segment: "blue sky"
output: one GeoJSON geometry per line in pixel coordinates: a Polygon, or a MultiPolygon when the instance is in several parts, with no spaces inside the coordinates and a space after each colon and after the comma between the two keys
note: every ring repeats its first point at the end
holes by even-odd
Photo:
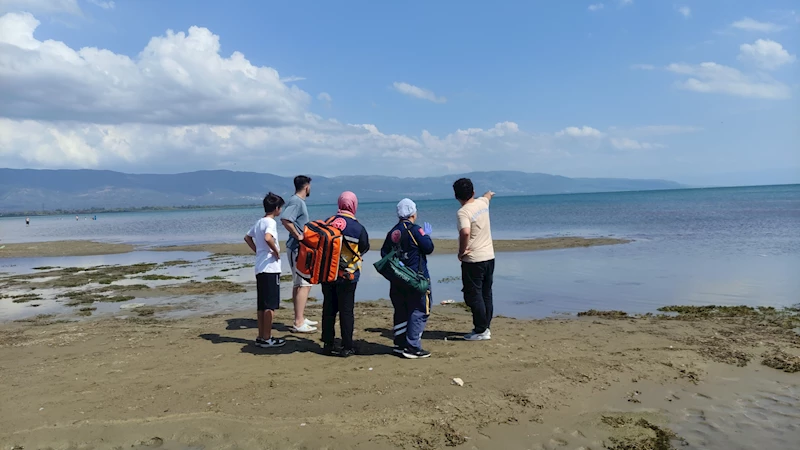
{"type": "Polygon", "coordinates": [[[667,178],[693,184],[736,184],[800,182],[800,85],[800,12],[796,1],[540,1],[340,2],[0,0],[0,111],[0,166],[43,168],[103,168],[133,172],[169,172],[221,168],[278,173],[428,175],[476,170],[519,170],[591,177],[667,178]]]}

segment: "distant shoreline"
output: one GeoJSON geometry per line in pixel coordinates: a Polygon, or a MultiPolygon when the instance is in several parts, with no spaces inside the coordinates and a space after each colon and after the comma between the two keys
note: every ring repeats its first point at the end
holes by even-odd
{"type": "MultiPolygon", "coordinates": [[[[204,205],[156,206],[133,207],[127,208],[96,208],[65,210],[48,210],[16,211],[0,212],[0,218],[27,217],[41,217],[65,215],[88,215],[122,213],[145,212],[193,211],[214,210],[224,210],[254,208],[262,208],[259,203],[255,202],[250,204],[204,205]]],[[[687,191],[702,190],[777,187],[798,185],[798,183],[787,183],[785,184],[763,185],[725,186],[695,186],[679,188],[635,190],[593,191],[583,192],[569,192],[515,195],[506,195],[500,194],[495,198],[547,197],[556,196],[581,195],[624,194],[630,194],[656,192],[687,191]]],[[[420,198],[415,200],[419,202],[450,200],[450,198],[420,198]]],[[[392,203],[393,201],[386,200],[384,201],[367,201],[359,202],[363,205],[370,204],[392,203]]],[[[318,206],[335,205],[331,203],[309,203],[310,206],[318,206]]]]}
{"type": "MultiPolygon", "coordinates": [[[[148,247],[137,247],[131,244],[107,243],[84,240],[67,240],[63,241],[37,242],[5,244],[4,248],[0,249],[0,259],[9,258],[54,257],[100,255],[128,253],[139,250],[152,251],[168,251],[207,252],[212,254],[246,256],[252,255],[251,250],[243,243],[222,243],[148,247]]],[[[586,238],[585,237],[560,237],[518,240],[494,240],[495,252],[523,252],[597,246],[623,244],[631,242],[630,240],[613,238],[586,238]]],[[[457,240],[435,239],[435,254],[456,254],[458,245],[457,240]]],[[[370,243],[373,251],[378,251],[383,244],[382,240],[374,239],[370,243]]]]}

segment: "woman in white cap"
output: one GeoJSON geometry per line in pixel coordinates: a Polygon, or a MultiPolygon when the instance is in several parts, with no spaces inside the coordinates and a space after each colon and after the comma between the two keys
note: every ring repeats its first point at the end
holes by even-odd
{"type": "MultiPolygon", "coordinates": [[[[421,338],[430,314],[431,300],[431,292],[422,293],[401,282],[391,282],[390,297],[394,307],[394,353],[409,359],[427,358],[431,353],[421,348],[421,338]]],[[[406,197],[397,204],[397,215],[400,221],[388,232],[381,250],[381,257],[385,256],[395,248],[399,249],[398,255],[402,263],[409,268],[422,274],[430,280],[427,264],[426,255],[433,254],[434,246],[431,236],[432,226],[425,222],[423,228],[416,224],[417,210],[415,203],[406,197]]]]}

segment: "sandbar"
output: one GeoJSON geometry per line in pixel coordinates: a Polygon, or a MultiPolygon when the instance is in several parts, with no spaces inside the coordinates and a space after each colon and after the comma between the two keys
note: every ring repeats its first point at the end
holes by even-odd
{"type": "MultiPolygon", "coordinates": [[[[509,240],[494,240],[494,248],[496,252],[521,252],[585,247],[622,244],[631,242],[631,240],[612,238],[558,237],[548,238],[509,240]]],[[[201,244],[177,246],[166,246],[153,248],[152,250],[165,251],[200,251],[223,255],[252,255],[251,250],[244,244],[215,243],[217,244],[201,244]]],[[[435,254],[455,254],[458,250],[458,240],[449,239],[434,239],[435,254]]],[[[383,244],[383,240],[371,239],[370,243],[371,249],[378,250],[383,244]]]]}
{"type": "Polygon", "coordinates": [[[56,241],[4,244],[0,250],[0,258],[52,257],[77,256],[83,256],[128,253],[136,249],[132,244],[108,243],[84,240],[66,240],[64,241],[56,241]]]}
{"type": "MultiPolygon", "coordinates": [[[[0,258],[52,257],[96,255],[125,253],[140,249],[130,244],[108,243],[80,240],[59,241],[4,244],[6,246],[0,249],[0,258]]],[[[631,240],[612,238],[555,237],[551,238],[509,240],[494,240],[494,247],[496,252],[520,252],[611,245],[627,243],[631,240]]],[[[219,255],[252,255],[250,249],[243,243],[215,243],[148,247],[147,250],[160,251],[189,251],[206,252],[219,255]]],[[[457,240],[435,239],[435,254],[455,254],[459,248],[457,240]]],[[[372,239],[370,243],[372,249],[378,249],[384,244],[382,240],[372,239]]]]}

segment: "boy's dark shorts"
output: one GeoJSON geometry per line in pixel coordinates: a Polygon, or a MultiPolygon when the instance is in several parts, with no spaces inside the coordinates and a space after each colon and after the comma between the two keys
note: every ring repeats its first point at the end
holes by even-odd
{"type": "Polygon", "coordinates": [[[256,275],[257,287],[257,311],[274,310],[280,309],[280,273],[259,273],[256,275]]]}

